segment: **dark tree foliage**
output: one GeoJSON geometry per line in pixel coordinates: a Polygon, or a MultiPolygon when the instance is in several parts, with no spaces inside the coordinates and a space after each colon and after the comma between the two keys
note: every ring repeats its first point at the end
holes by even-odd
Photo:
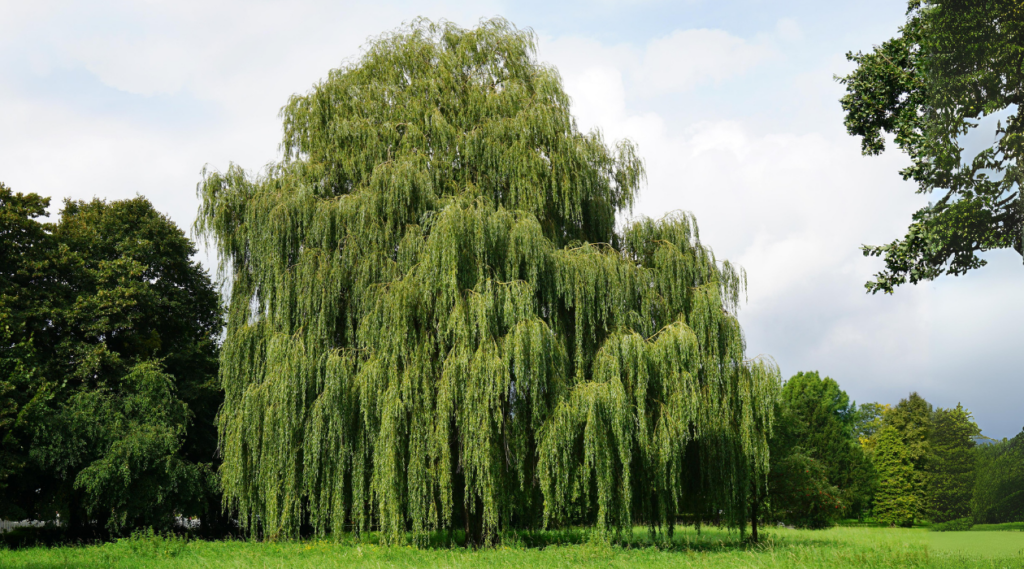
{"type": "Polygon", "coordinates": [[[49,201],[32,194],[26,196],[1,188],[0,211],[3,264],[0,273],[0,330],[4,335],[0,350],[0,389],[4,390],[0,430],[6,479],[2,497],[8,513],[45,520],[60,516],[63,527],[74,533],[101,531],[120,532],[139,526],[169,527],[176,515],[205,515],[207,529],[218,516],[217,483],[212,468],[216,447],[214,420],[222,396],[217,383],[217,337],[221,324],[219,298],[204,270],[191,258],[196,249],[180,230],[142,198],[107,203],[66,201],[57,224],[39,223],[49,201]]]}
{"type": "Polygon", "coordinates": [[[800,447],[796,447],[786,455],[773,460],[769,478],[769,494],[774,518],[793,526],[803,528],[820,529],[832,526],[837,520],[842,518],[847,509],[847,504],[842,498],[840,489],[829,483],[827,470],[822,462],[806,455],[800,447]]]}
{"type": "Polygon", "coordinates": [[[608,148],[599,134],[579,132],[557,72],[536,62],[533,34],[494,19],[470,30],[422,21],[372,41],[362,58],[332,72],[307,94],[292,97],[283,110],[285,159],[251,178],[237,167],[204,176],[197,229],[214,241],[232,286],[227,332],[220,364],[226,400],[219,418],[225,499],[248,529],[268,536],[295,535],[307,522],[319,532],[378,529],[387,541],[409,533],[421,540],[433,529],[465,530],[468,542],[492,541],[503,528],[583,523],[622,532],[641,522],[671,530],[679,513],[706,520],[724,510],[727,523],[742,524],[747,515],[747,490],[764,474],[779,372],[769,360],[747,360],[736,313],[744,275],[701,244],[694,219],[686,213],[635,221],[616,231],[616,215],[628,211],[644,178],[642,164],[630,142],[608,148]]]}
{"type": "Polygon", "coordinates": [[[782,398],[798,416],[802,423],[802,434],[811,437],[819,435],[813,431],[825,425],[830,429],[836,430],[847,440],[852,439],[854,426],[857,421],[857,412],[856,405],[850,401],[848,394],[840,388],[835,380],[827,376],[822,378],[817,370],[810,372],[799,372],[786,381],[782,390],[782,398]]]}
{"type": "MultiPolygon", "coordinates": [[[[55,256],[54,244],[49,238],[46,226],[35,220],[46,215],[49,199],[33,194],[16,194],[0,183],[0,438],[0,493],[24,470],[27,457],[21,438],[27,410],[32,407],[37,387],[32,363],[34,359],[33,336],[44,324],[45,311],[41,310],[47,296],[53,293],[54,283],[45,276],[53,272],[46,260],[55,256]]],[[[24,518],[24,512],[7,499],[0,502],[0,517],[24,518]]]]}
{"type": "Polygon", "coordinates": [[[1024,521],[1024,431],[1013,438],[990,445],[981,446],[975,449],[976,455],[977,475],[973,497],[973,515],[975,523],[1000,523],[1024,521]]]}
{"type": "Polygon", "coordinates": [[[912,164],[902,171],[903,178],[917,182],[919,193],[937,193],[937,200],[915,213],[906,236],[887,245],[863,247],[865,255],[884,257],[886,268],[866,285],[869,291],[891,293],[899,284],[930,280],[944,274],[958,275],[987,264],[977,253],[993,249],[1012,248],[1024,255],[1024,204],[1018,160],[1024,148],[1024,126],[1019,119],[1019,108],[1024,99],[1024,38],[1024,11],[1016,0],[910,0],[907,21],[898,34],[869,53],[846,54],[858,67],[841,80],[848,92],[841,100],[849,133],[861,137],[864,154],[879,154],[884,150],[886,134],[894,135],[894,142],[911,157],[912,164]],[[1007,116],[996,128],[995,144],[973,156],[964,156],[963,138],[984,117],[998,112],[1007,116]]]}
{"type": "Polygon", "coordinates": [[[772,437],[769,444],[771,463],[764,496],[755,489],[752,493],[755,511],[761,511],[766,520],[777,521],[798,527],[815,528],[829,527],[847,511],[848,501],[844,501],[840,489],[829,483],[826,467],[817,459],[813,457],[801,446],[804,429],[799,418],[785,400],[780,398],[776,406],[772,437]]]}
{"type": "Polygon", "coordinates": [[[770,488],[771,501],[779,513],[778,505],[787,504],[784,510],[795,512],[815,512],[822,517],[811,523],[807,513],[800,514],[801,520],[787,519],[791,524],[822,528],[840,515],[852,514],[859,517],[865,514],[870,506],[874,483],[873,467],[861,447],[853,437],[858,418],[856,407],[834,379],[820,376],[818,372],[799,372],[787,381],[783,387],[771,449],[773,458],[771,481],[777,485],[770,488]],[[821,491],[816,499],[826,500],[830,507],[789,509],[788,505],[806,497],[791,495],[794,490],[809,485],[812,479],[816,492],[821,491]],[[813,478],[819,470],[825,477],[820,481],[813,478]],[[801,473],[799,484],[791,472],[801,473]],[[832,488],[827,493],[822,488],[832,488]]]}
{"type": "Polygon", "coordinates": [[[928,515],[931,521],[941,523],[971,516],[971,500],[975,485],[976,469],[975,437],[981,434],[970,413],[959,404],[954,409],[936,409],[932,416],[930,439],[930,455],[927,466],[928,480],[928,489],[926,505],[928,515]]]}

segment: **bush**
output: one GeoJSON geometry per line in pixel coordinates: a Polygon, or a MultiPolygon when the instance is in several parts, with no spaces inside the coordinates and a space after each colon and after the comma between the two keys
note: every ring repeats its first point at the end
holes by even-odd
{"type": "Polygon", "coordinates": [[[934,524],[929,527],[930,531],[946,532],[949,531],[969,531],[973,526],[973,522],[972,518],[964,517],[937,524],[934,524]]]}
{"type": "Polygon", "coordinates": [[[136,530],[127,538],[118,539],[115,544],[111,544],[113,548],[128,550],[133,558],[149,557],[164,558],[174,558],[179,556],[187,550],[189,541],[187,536],[180,536],[173,533],[159,533],[151,527],[142,530],[136,530]]]}
{"type": "Polygon", "coordinates": [[[803,454],[798,447],[792,454],[775,463],[769,476],[769,494],[775,518],[799,528],[819,529],[833,526],[845,513],[845,506],[839,496],[839,489],[828,484],[826,471],[820,462],[803,454]]]}

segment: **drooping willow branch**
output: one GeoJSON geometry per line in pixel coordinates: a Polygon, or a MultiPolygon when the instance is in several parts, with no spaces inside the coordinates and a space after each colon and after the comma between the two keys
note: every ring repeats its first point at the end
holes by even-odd
{"type": "Polygon", "coordinates": [[[637,523],[672,526],[680,512],[706,517],[723,509],[740,524],[750,479],[767,471],[767,444],[780,373],[770,360],[744,361],[744,340],[735,313],[745,276],[701,244],[693,216],[678,214],[656,221],[640,219],[615,232],[616,215],[630,208],[644,176],[643,164],[628,141],[611,150],[597,133],[579,133],[556,71],[535,62],[533,34],[496,19],[471,30],[423,21],[375,40],[359,61],[340,69],[283,108],[286,158],[257,177],[236,168],[204,174],[197,230],[215,243],[231,289],[228,328],[220,367],[226,398],[219,418],[225,498],[247,528],[272,536],[294,534],[307,522],[319,532],[380,530],[387,540],[443,528],[465,528],[490,541],[502,528],[581,523],[622,531],[637,523]]]}

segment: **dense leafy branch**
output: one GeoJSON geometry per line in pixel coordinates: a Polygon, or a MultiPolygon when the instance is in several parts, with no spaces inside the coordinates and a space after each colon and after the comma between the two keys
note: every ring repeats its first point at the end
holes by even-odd
{"type": "Polygon", "coordinates": [[[841,100],[849,134],[862,137],[862,150],[866,155],[883,152],[887,133],[912,161],[902,172],[904,179],[916,181],[919,193],[938,193],[938,199],[915,213],[906,236],[887,245],[862,247],[865,255],[885,258],[885,269],[865,286],[871,292],[892,293],[897,285],[933,279],[944,274],[959,275],[987,264],[978,254],[993,249],[1013,248],[1024,256],[1024,203],[1021,199],[1021,170],[1017,161],[1024,147],[1019,112],[1022,94],[1024,51],[1019,39],[1024,28],[1024,13],[1018,3],[1008,0],[911,0],[907,20],[899,35],[867,53],[846,54],[859,67],[841,80],[848,92],[841,100]],[[995,143],[971,156],[965,155],[964,136],[978,126],[980,119],[995,114],[1006,115],[997,127],[995,143]]]}

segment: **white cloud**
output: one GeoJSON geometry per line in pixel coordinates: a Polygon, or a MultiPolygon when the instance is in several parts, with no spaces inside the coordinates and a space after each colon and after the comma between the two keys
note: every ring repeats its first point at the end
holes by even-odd
{"type": "Polygon", "coordinates": [[[616,69],[625,74],[630,90],[640,96],[662,95],[687,92],[706,84],[717,84],[729,79],[736,78],[778,55],[765,35],[756,42],[751,42],[721,30],[705,29],[675,30],[669,35],[651,40],[641,48],[627,44],[607,46],[592,39],[576,37],[542,38],[540,49],[541,60],[556,62],[565,79],[596,68],[616,69]]]}
{"type": "Polygon", "coordinates": [[[181,90],[190,76],[192,66],[187,58],[181,55],[194,55],[183,52],[182,46],[171,37],[150,37],[130,39],[125,37],[92,37],[77,45],[76,54],[88,70],[94,74],[107,86],[132,94],[145,95],[172,94],[181,90]]]}
{"type": "Polygon", "coordinates": [[[573,98],[573,112],[580,124],[598,126],[600,119],[620,114],[625,105],[625,89],[623,84],[621,71],[612,67],[591,67],[579,74],[571,76],[565,83],[570,92],[577,93],[573,98]]]}
{"type": "Polygon", "coordinates": [[[637,77],[645,90],[652,94],[661,94],[687,91],[706,83],[715,83],[740,75],[773,55],[772,49],[765,45],[755,45],[721,30],[697,29],[693,30],[678,30],[668,36],[651,41],[647,46],[637,77]]]}

